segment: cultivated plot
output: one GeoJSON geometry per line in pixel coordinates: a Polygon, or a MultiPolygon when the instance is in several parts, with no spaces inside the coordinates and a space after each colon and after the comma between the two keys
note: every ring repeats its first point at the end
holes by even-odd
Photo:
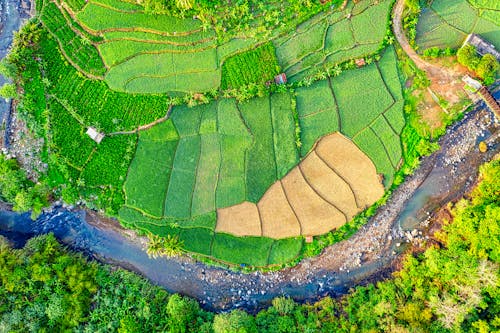
{"type": "Polygon", "coordinates": [[[445,47],[459,48],[468,34],[473,33],[479,34],[500,49],[500,35],[498,31],[500,28],[500,12],[498,8],[498,1],[492,0],[434,0],[429,8],[425,8],[420,16],[417,28],[417,36],[416,41],[421,51],[431,47],[447,48],[445,47]]]}

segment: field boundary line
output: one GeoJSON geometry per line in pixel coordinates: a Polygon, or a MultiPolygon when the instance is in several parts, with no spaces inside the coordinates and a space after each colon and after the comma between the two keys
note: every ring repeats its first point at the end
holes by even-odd
{"type": "Polygon", "coordinates": [[[339,130],[337,131],[342,132],[342,120],[340,114],[340,107],[339,107],[337,98],[333,88],[333,85],[330,77],[327,78],[328,82],[328,85],[332,95],[333,100],[334,98],[335,112],[337,116],[338,126],[339,130]]]}
{"type": "Polygon", "coordinates": [[[292,211],[296,218],[298,222],[299,226],[300,235],[303,235],[302,230],[303,232],[303,228],[302,223],[299,218],[294,207],[291,204],[286,190],[283,184],[282,180],[278,180],[279,183],[283,193],[287,201],[288,205],[292,211]]]}
{"type": "Polygon", "coordinates": [[[273,241],[269,247],[267,256],[266,261],[266,266],[268,266],[272,251],[273,248],[275,243],[276,243],[276,239],[273,239],[273,241]]]}
{"type": "Polygon", "coordinates": [[[184,37],[192,35],[199,32],[201,32],[204,30],[201,28],[185,32],[178,32],[174,34],[164,31],[153,29],[141,27],[132,27],[114,28],[110,28],[95,30],[88,27],[83,24],[81,26],[85,26],[87,31],[94,35],[101,33],[104,34],[108,32],[142,32],[154,34],[163,36],[168,37],[184,37]]]}
{"type": "Polygon", "coordinates": [[[130,14],[136,14],[140,13],[145,14],[145,12],[144,11],[139,9],[135,10],[127,10],[121,9],[99,2],[94,1],[90,1],[89,4],[90,4],[117,12],[121,13],[130,14]]]}
{"type": "Polygon", "coordinates": [[[196,41],[192,42],[187,42],[183,43],[166,40],[143,39],[134,37],[116,37],[112,38],[108,38],[97,44],[102,44],[115,42],[120,41],[126,41],[142,43],[149,44],[162,44],[175,46],[180,47],[196,46],[197,44],[201,44],[216,40],[215,37],[200,39],[196,41]]]}
{"type": "Polygon", "coordinates": [[[395,172],[396,168],[392,160],[385,144],[381,138],[379,136],[375,130],[370,126],[369,127],[369,128],[377,138],[378,140],[381,144],[385,152],[386,156],[390,163],[390,164],[395,172]]]}
{"type": "Polygon", "coordinates": [[[137,135],[136,138],[136,142],[133,156],[131,161],[128,166],[127,171],[125,175],[125,179],[122,185],[122,190],[124,193],[125,199],[125,203],[129,202],[128,201],[128,196],[125,185],[129,177],[130,172],[132,164],[136,156],[137,151],[139,144],[139,135],[137,135]]]}
{"type": "Polygon", "coordinates": [[[274,119],[273,115],[272,106],[272,102],[271,95],[267,96],[268,101],[269,113],[271,129],[271,139],[273,143],[272,145],[272,149],[274,164],[274,183],[278,178],[278,169],[277,165],[276,148],[276,144],[274,134],[275,136],[274,124],[273,119],[274,119]]]}
{"type": "Polygon", "coordinates": [[[198,136],[200,143],[199,153],[196,164],[194,175],[194,182],[193,187],[191,191],[190,201],[189,210],[189,214],[192,219],[193,213],[193,200],[196,188],[197,188],[198,182],[199,168],[199,164],[201,159],[202,149],[202,135],[200,134],[199,133],[201,125],[202,119],[202,113],[200,113],[200,120],[198,128],[198,136]]]}
{"type": "MultiPolygon", "coordinates": [[[[180,54],[197,54],[201,52],[217,48],[213,45],[208,46],[197,49],[181,50],[175,50],[169,49],[155,50],[143,51],[137,52],[120,60],[113,63],[110,67],[116,67],[125,63],[137,57],[145,55],[154,55],[173,54],[171,55],[180,54]]],[[[180,73],[191,73],[206,72],[208,71],[188,71],[180,73]]],[[[217,69],[221,67],[217,66],[217,69]]],[[[144,44],[149,44],[148,42],[144,44]]]]}
{"type": "Polygon", "coordinates": [[[379,74],[381,79],[383,83],[383,85],[387,93],[390,95],[393,102],[394,104],[396,101],[396,99],[389,87],[385,78],[382,71],[381,70],[379,65],[379,61],[375,61],[375,65],[377,69],[378,74],[379,74]]]}
{"type": "Polygon", "coordinates": [[[344,216],[346,222],[350,221],[349,220],[346,213],[340,209],[333,203],[322,195],[312,184],[303,171],[301,164],[300,162],[297,166],[299,170],[302,177],[307,184],[313,191],[316,195],[326,203],[333,207],[334,209],[338,211],[344,216]]]}
{"type": "MultiPolygon", "coordinates": [[[[135,129],[130,131],[119,131],[106,134],[106,135],[110,136],[119,135],[124,135],[137,134],[141,131],[147,130],[154,126],[163,122],[169,119],[173,106],[174,105],[170,104],[167,110],[167,112],[165,116],[158,119],[150,123],[143,125],[139,126],[135,129]]],[[[147,140],[150,141],[157,142],[176,141],[180,141],[178,140],[147,140]]]]}
{"type": "Polygon", "coordinates": [[[49,27],[41,20],[42,23],[47,30],[52,36],[56,41],[59,47],[59,50],[66,60],[78,71],[89,79],[102,81],[104,80],[104,76],[99,76],[89,73],[85,71],[70,58],[62,47],[62,43],[61,42],[57,37],[55,33],[51,31],[49,27]]]}
{"type": "Polygon", "coordinates": [[[357,208],[361,208],[360,204],[360,200],[357,196],[352,185],[345,177],[341,175],[341,173],[336,170],[336,168],[326,161],[325,160],[319,153],[314,150],[319,159],[329,168],[341,179],[347,184],[351,191],[354,198],[357,208]]]}
{"type": "Polygon", "coordinates": [[[144,216],[155,220],[161,220],[165,218],[164,216],[160,217],[153,215],[149,213],[138,207],[125,203],[123,206],[124,207],[135,210],[136,211],[140,213],[144,216]]]}
{"type": "Polygon", "coordinates": [[[428,8],[431,11],[444,22],[444,24],[448,25],[451,28],[466,35],[469,34],[468,32],[461,29],[448,22],[448,21],[443,18],[443,16],[438,13],[438,11],[433,8],[431,4],[428,8]]]}

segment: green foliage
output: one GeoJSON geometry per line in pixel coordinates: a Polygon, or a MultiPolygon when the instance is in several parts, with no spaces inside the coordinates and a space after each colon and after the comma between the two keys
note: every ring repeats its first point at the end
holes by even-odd
{"type": "Polygon", "coordinates": [[[10,99],[18,97],[17,96],[16,86],[13,84],[4,84],[4,85],[0,87],[0,97],[2,97],[6,99],[10,99]]]}
{"type": "Polygon", "coordinates": [[[44,207],[48,206],[49,190],[45,184],[41,183],[35,184],[27,178],[25,173],[19,166],[15,159],[7,159],[5,155],[0,154],[0,199],[14,204],[14,211],[24,212],[32,210],[32,218],[35,219],[41,212],[44,207]]]}
{"type": "Polygon", "coordinates": [[[326,297],[315,303],[299,305],[288,297],[278,297],[272,301],[272,305],[254,316],[240,310],[214,315],[202,310],[195,301],[178,295],[169,296],[163,289],[154,286],[138,276],[119,269],[113,270],[84,260],[81,256],[70,254],[60,246],[52,235],[38,237],[30,240],[23,250],[14,250],[0,237],[0,298],[7,301],[0,308],[0,325],[8,331],[57,331],[66,330],[93,331],[145,332],[167,330],[171,332],[278,332],[332,332],[405,331],[409,330],[437,332],[460,331],[493,331],[499,328],[498,320],[500,300],[498,287],[500,255],[500,217],[499,195],[500,159],[481,166],[481,180],[468,199],[460,200],[451,210],[453,218],[434,238],[440,246],[431,246],[421,253],[407,255],[401,270],[395,273],[393,278],[353,290],[339,301],[326,297]]]}
{"type": "Polygon", "coordinates": [[[262,84],[269,80],[273,80],[274,76],[278,74],[280,70],[275,53],[275,49],[273,44],[269,42],[252,50],[237,54],[225,60],[222,67],[222,76],[221,89],[233,89],[253,83],[262,84]]]}
{"type": "Polygon", "coordinates": [[[241,310],[234,310],[228,313],[219,314],[215,316],[213,325],[214,333],[258,333],[257,328],[253,317],[249,315],[245,312],[241,310]]]}
{"type": "Polygon", "coordinates": [[[62,8],[58,8],[56,4],[52,2],[46,2],[43,7],[40,18],[50,33],[54,35],[68,60],[73,63],[87,73],[94,75],[102,75],[107,71],[96,48],[87,37],[80,33],[75,32],[76,28],[72,28],[71,18],[67,20],[68,14],[61,12],[62,8]]]}
{"type": "Polygon", "coordinates": [[[485,54],[481,59],[478,64],[476,70],[478,76],[483,79],[486,85],[492,84],[494,82],[498,72],[500,65],[497,59],[493,55],[489,54],[485,54]]]}
{"type": "Polygon", "coordinates": [[[472,70],[476,69],[480,61],[480,57],[478,55],[474,46],[470,45],[465,45],[457,51],[457,58],[458,62],[472,70]]]}
{"type": "Polygon", "coordinates": [[[161,237],[157,235],[149,234],[148,237],[149,241],[147,249],[148,256],[155,258],[162,256],[171,257],[176,256],[182,253],[184,244],[180,239],[176,236],[167,235],[166,237],[161,237]]]}
{"type": "Polygon", "coordinates": [[[1,264],[0,275],[0,293],[5,301],[8,296],[9,302],[3,302],[0,312],[3,316],[2,322],[7,331],[37,331],[50,328],[61,330],[67,330],[76,327],[84,321],[89,313],[91,301],[97,290],[97,286],[95,278],[97,269],[96,264],[87,264],[81,256],[68,254],[56,240],[53,235],[32,238],[22,250],[13,250],[3,246],[0,250],[1,264]],[[21,318],[25,320],[15,320],[16,316],[21,318]]]}

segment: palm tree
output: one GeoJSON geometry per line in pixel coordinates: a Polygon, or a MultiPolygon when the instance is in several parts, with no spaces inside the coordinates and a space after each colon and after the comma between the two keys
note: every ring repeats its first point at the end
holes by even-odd
{"type": "Polygon", "coordinates": [[[157,235],[149,234],[148,237],[149,242],[148,243],[148,247],[146,251],[149,257],[154,258],[156,258],[162,255],[163,248],[162,239],[161,237],[157,235]]]}
{"type": "Polygon", "coordinates": [[[193,4],[193,0],[175,0],[176,5],[179,9],[183,10],[187,10],[192,8],[193,4]]]}

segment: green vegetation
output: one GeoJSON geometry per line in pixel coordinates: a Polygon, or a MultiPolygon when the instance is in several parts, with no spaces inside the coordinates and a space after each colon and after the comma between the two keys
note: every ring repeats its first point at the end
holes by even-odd
{"type": "Polygon", "coordinates": [[[221,89],[235,88],[254,83],[259,84],[263,84],[270,80],[272,80],[280,71],[273,44],[271,43],[267,43],[255,49],[238,54],[228,58],[223,64],[222,69],[222,80],[221,89]]]}
{"type": "Polygon", "coordinates": [[[479,1],[473,0],[434,0],[429,7],[422,10],[417,26],[416,44],[420,50],[425,50],[433,47],[458,49],[462,44],[468,33],[477,33],[500,49],[500,38],[498,32],[500,25],[500,18],[498,12],[496,1],[492,0],[479,1]]]}
{"type": "Polygon", "coordinates": [[[49,189],[45,184],[39,183],[36,184],[27,178],[26,174],[19,166],[15,159],[9,158],[2,154],[0,154],[0,200],[6,202],[10,202],[14,204],[13,209],[20,212],[32,211],[31,216],[34,219],[41,213],[42,209],[48,205],[49,195],[49,189]]]}
{"type": "Polygon", "coordinates": [[[475,71],[478,76],[484,81],[485,85],[490,85],[495,81],[500,65],[498,61],[494,56],[490,54],[486,54],[481,57],[477,54],[475,46],[469,45],[465,45],[457,51],[457,58],[458,62],[467,67],[470,71],[475,71]]]}
{"type": "Polygon", "coordinates": [[[278,297],[272,301],[272,305],[253,316],[241,310],[215,315],[201,309],[196,301],[177,295],[171,295],[133,274],[85,261],[81,256],[68,253],[51,235],[34,238],[21,250],[12,250],[4,240],[0,238],[0,294],[5,301],[0,309],[0,325],[8,331],[32,331],[49,330],[94,331],[109,330],[128,331],[213,332],[376,332],[414,330],[440,332],[488,332],[499,330],[500,294],[498,289],[500,256],[499,194],[500,160],[495,160],[481,167],[481,181],[468,199],[462,199],[451,208],[452,221],[445,221],[445,227],[430,239],[426,249],[407,254],[401,270],[395,273],[393,278],[363,287],[358,287],[341,299],[336,300],[326,297],[313,304],[298,304],[286,297],[278,297]]]}

